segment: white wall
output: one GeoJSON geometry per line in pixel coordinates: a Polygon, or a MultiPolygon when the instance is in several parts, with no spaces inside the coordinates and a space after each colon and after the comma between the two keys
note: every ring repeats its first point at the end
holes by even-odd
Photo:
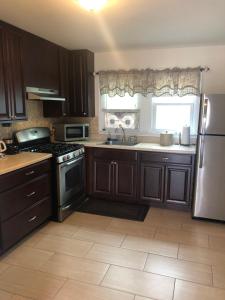
{"type": "Polygon", "coordinates": [[[203,91],[207,93],[225,93],[225,45],[221,46],[195,47],[159,49],[146,49],[138,50],[138,49],[122,51],[104,52],[95,53],[95,71],[114,69],[148,68],[159,69],[178,67],[187,67],[208,66],[211,70],[208,72],[203,74],[203,91]]]}

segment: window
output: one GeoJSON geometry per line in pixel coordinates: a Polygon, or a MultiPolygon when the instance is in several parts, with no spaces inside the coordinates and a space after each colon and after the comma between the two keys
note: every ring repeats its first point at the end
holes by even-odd
{"type": "Polygon", "coordinates": [[[157,135],[161,132],[166,130],[178,133],[181,131],[182,127],[186,125],[191,127],[191,134],[195,135],[197,132],[199,105],[199,97],[193,96],[188,96],[180,97],[176,96],[160,97],[151,97],[149,94],[148,98],[136,93],[134,97],[132,97],[127,94],[123,97],[117,96],[111,97],[102,94],[100,104],[100,130],[113,130],[121,125],[130,133],[145,135],[157,135]]]}
{"type": "Polygon", "coordinates": [[[167,130],[177,133],[180,132],[182,127],[186,125],[191,127],[191,134],[196,134],[197,132],[199,106],[199,102],[197,96],[189,96],[179,97],[175,96],[173,97],[153,97],[152,100],[151,123],[151,132],[155,133],[160,132],[167,130]]]}

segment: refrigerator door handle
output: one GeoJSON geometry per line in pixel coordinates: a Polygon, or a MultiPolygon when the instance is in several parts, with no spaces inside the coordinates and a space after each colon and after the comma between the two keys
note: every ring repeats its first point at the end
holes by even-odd
{"type": "Polygon", "coordinates": [[[199,168],[202,168],[203,167],[204,153],[204,152],[205,136],[200,136],[200,141],[199,156],[199,168]]]}
{"type": "Polygon", "coordinates": [[[205,134],[206,130],[207,116],[208,108],[208,104],[209,100],[208,98],[204,98],[202,102],[202,113],[201,128],[201,134],[205,134]]]}

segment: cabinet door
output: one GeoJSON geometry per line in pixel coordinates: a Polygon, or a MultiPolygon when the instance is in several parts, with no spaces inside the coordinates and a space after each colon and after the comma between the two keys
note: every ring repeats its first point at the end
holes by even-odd
{"type": "Polygon", "coordinates": [[[67,100],[63,101],[44,101],[43,104],[43,109],[44,117],[56,117],[67,116],[69,113],[69,104],[70,94],[69,87],[70,83],[69,78],[69,50],[66,49],[61,47],[58,47],[59,71],[59,94],[60,96],[65,98],[67,100]]]}
{"type": "Polygon", "coordinates": [[[59,90],[59,71],[58,50],[58,46],[48,41],[27,32],[25,32],[23,38],[23,61],[24,77],[25,85],[27,86],[43,88],[54,89],[59,90]]]}
{"type": "Polygon", "coordinates": [[[22,35],[10,29],[5,29],[5,41],[7,49],[7,57],[8,63],[7,80],[9,85],[10,103],[11,101],[12,120],[19,120],[26,119],[25,95],[25,88],[23,79],[22,62],[22,35]]]}
{"type": "Polygon", "coordinates": [[[81,50],[77,51],[72,51],[71,54],[70,68],[71,86],[71,105],[70,109],[71,109],[70,113],[72,116],[87,117],[91,117],[95,116],[95,106],[94,101],[95,97],[94,90],[94,78],[93,74],[94,70],[94,54],[87,50],[81,50]]]}
{"type": "Polygon", "coordinates": [[[0,25],[0,121],[6,121],[11,119],[11,108],[9,100],[9,96],[7,92],[7,88],[6,71],[6,63],[5,56],[6,54],[3,48],[4,42],[4,36],[3,29],[0,25]]]}
{"type": "Polygon", "coordinates": [[[163,201],[164,179],[164,169],[165,169],[164,165],[159,164],[155,164],[144,162],[145,163],[141,163],[140,192],[140,197],[141,201],[152,203],[162,203],[163,201]]]}
{"type": "Polygon", "coordinates": [[[111,161],[102,160],[96,159],[94,159],[93,162],[93,191],[92,196],[93,196],[106,199],[112,199],[113,197],[113,170],[112,166],[111,161]]]}
{"type": "Polygon", "coordinates": [[[191,177],[191,167],[184,166],[168,165],[167,167],[166,165],[165,187],[165,197],[166,205],[172,204],[179,205],[189,205],[190,199],[191,177]]]}
{"type": "Polygon", "coordinates": [[[134,163],[127,161],[115,161],[117,162],[113,162],[114,174],[114,199],[120,201],[125,201],[132,202],[136,201],[137,193],[137,166],[136,162],[134,163]]]}

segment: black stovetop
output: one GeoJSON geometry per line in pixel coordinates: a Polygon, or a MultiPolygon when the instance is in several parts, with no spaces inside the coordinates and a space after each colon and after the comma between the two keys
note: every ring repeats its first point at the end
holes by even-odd
{"type": "Polygon", "coordinates": [[[51,153],[53,156],[57,157],[71,152],[79,149],[83,147],[83,145],[79,144],[72,144],[54,143],[44,143],[39,144],[27,144],[25,147],[24,145],[19,147],[21,151],[33,152],[46,153],[51,153]]]}

